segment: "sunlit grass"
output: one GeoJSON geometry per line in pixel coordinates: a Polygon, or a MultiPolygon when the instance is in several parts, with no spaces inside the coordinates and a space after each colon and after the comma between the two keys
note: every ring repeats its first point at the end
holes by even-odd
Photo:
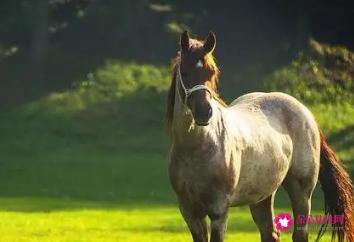
{"type": "MultiPolygon", "coordinates": [[[[172,241],[191,241],[190,236],[187,228],[176,206],[172,206],[132,207],[122,207],[100,208],[99,202],[96,207],[86,208],[77,208],[72,210],[38,211],[27,212],[7,211],[0,212],[0,225],[1,241],[68,241],[121,241],[146,242],[159,241],[163,242],[172,241]]],[[[258,241],[259,235],[247,208],[233,208],[230,213],[226,241],[258,241]]],[[[291,232],[283,232],[281,235],[282,241],[291,241],[291,232]]],[[[67,201],[53,200],[48,199],[47,203],[67,203],[67,201]]],[[[81,201],[82,207],[94,205],[81,201]]],[[[32,199],[28,202],[33,204],[36,200],[41,203],[40,199],[32,199]]],[[[321,241],[330,241],[328,235],[321,241]]],[[[315,233],[311,231],[311,238],[314,238],[315,233]]],[[[15,204],[17,199],[11,199],[15,204]]],[[[0,205],[5,201],[2,198],[0,205]]],[[[20,199],[20,203],[24,201],[20,199]]]]}

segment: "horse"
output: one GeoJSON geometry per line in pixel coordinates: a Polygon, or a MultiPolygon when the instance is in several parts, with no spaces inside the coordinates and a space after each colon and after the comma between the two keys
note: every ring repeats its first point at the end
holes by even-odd
{"type": "MultiPolygon", "coordinates": [[[[170,182],[177,198],[180,211],[190,231],[194,242],[207,242],[209,237],[207,219],[210,218],[210,242],[223,242],[225,234],[229,207],[248,205],[253,219],[258,228],[262,242],[280,241],[280,234],[273,221],[274,217],[273,204],[276,191],[282,184],[290,198],[294,218],[304,215],[310,215],[311,196],[319,179],[324,194],[326,215],[344,214],[344,224],[342,229],[332,229],[332,239],[337,237],[339,242],[354,242],[354,202],[352,181],[349,175],[328,144],[313,115],[301,102],[287,94],[277,92],[265,93],[261,92],[249,93],[241,96],[228,105],[221,99],[218,93],[219,70],[212,55],[216,45],[216,36],[211,31],[205,41],[191,39],[186,31],[180,35],[180,47],[173,65],[173,76],[167,100],[167,126],[171,143],[169,169],[170,182]]],[[[295,224],[292,239],[297,242],[308,242],[308,225],[295,224]]],[[[324,224],[318,232],[317,242],[326,230],[328,224],[324,224]]]]}

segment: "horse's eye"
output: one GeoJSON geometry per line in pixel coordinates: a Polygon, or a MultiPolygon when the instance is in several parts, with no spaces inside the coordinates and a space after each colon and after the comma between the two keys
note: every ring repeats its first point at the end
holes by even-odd
{"type": "Polygon", "coordinates": [[[187,75],[187,73],[183,72],[181,74],[182,77],[186,77],[187,75]]]}

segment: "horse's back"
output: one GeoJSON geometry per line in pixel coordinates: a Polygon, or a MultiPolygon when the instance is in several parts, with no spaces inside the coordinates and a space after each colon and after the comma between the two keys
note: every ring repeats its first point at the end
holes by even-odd
{"type": "Polygon", "coordinates": [[[308,108],[295,98],[287,94],[279,92],[262,93],[262,92],[252,93],[246,94],[233,101],[229,107],[231,109],[241,110],[248,113],[251,118],[253,114],[256,117],[262,116],[271,126],[279,130],[279,132],[285,133],[289,133],[294,143],[306,141],[317,148],[319,147],[319,129],[314,117],[308,108]]]}
{"type": "Polygon", "coordinates": [[[230,106],[232,106],[236,105],[240,103],[243,103],[251,101],[251,100],[260,96],[262,96],[266,94],[267,93],[261,92],[251,92],[253,93],[248,93],[243,95],[239,97],[233,101],[231,102],[230,106]]]}
{"type": "Polygon", "coordinates": [[[268,93],[262,92],[256,92],[243,95],[236,99],[229,105],[229,109],[258,110],[266,116],[270,116],[274,120],[277,118],[286,118],[286,123],[291,126],[297,126],[305,123],[317,129],[317,125],[313,116],[311,112],[299,101],[293,97],[287,94],[279,92],[272,92],[268,93]]]}
{"type": "Polygon", "coordinates": [[[236,99],[231,103],[229,107],[231,107],[243,105],[256,105],[260,106],[260,105],[264,108],[268,108],[272,106],[276,106],[279,107],[279,105],[283,105],[285,107],[287,106],[292,108],[296,107],[298,109],[305,109],[304,111],[307,109],[303,104],[293,97],[292,96],[285,93],[279,92],[251,92],[253,93],[248,93],[241,96],[236,99]]]}

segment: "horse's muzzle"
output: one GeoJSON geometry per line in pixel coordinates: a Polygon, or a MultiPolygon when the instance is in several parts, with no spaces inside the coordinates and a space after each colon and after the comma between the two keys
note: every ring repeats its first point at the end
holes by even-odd
{"type": "Polygon", "coordinates": [[[199,126],[205,126],[209,125],[211,117],[212,117],[212,112],[213,114],[212,108],[209,104],[207,108],[207,110],[205,107],[203,111],[198,109],[196,109],[193,115],[194,117],[195,123],[199,126]]]}

